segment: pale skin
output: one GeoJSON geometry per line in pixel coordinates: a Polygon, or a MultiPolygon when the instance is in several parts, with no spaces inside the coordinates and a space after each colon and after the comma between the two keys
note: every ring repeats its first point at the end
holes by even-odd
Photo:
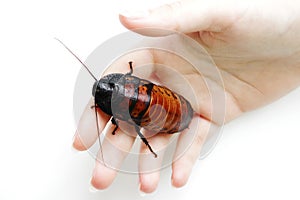
{"type": "MultiPolygon", "coordinates": [[[[222,4],[214,1],[190,0],[175,3],[147,11],[131,13],[127,12],[120,15],[120,22],[129,29],[152,27],[174,30],[185,33],[197,41],[209,52],[221,73],[224,83],[224,88],[226,96],[226,109],[225,122],[231,121],[244,113],[255,109],[272,102],[288,93],[300,85],[300,4],[295,1],[265,1],[257,3],[241,4],[222,1],[222,4]]],[[[182,69],[182,73],[202,96],[200,105],[192,104],[196,112],[200,112],[198,108],[201,107],[201,116],[195,116],[192,123],[199,121],[200,124],[195,132],[196,136],[195,140],[185,154],[172,163],[172,171],[171,182],[174,187],[183,187],[187,182],[193,167],[199,156],[208,129],[211,123],[215,123],[210,117],[211,108],[206,99],[207,89],[199,86],[199,79],[185,69],[185,63],[173,61],[177,58],[166,59],[164,54],[151,51],[143,51],[138,53],[133,53],[128,57],[135,62],[133,67],[146,63],[162,63],[177,69],[182,69]]],[[[78,125],[73,146],[80,151],[88,149],[98,139],[90,127],[95,126],[94,113],[88,105],[78,125]]],[[[104,189],[110,186],[118,172],[104,166],[97,161],[91,182],[96,189],[104,189]]],[[[146,193],[150,193],[156,190],[159,180],[159,170],[149,173],[139,173],[140,190],[146,193]]],[[[123,133],[119,129],[115,135],[106,134],[110,141],[129,153],[135,138],[123,133]]],[[[168,140],[170,136],[158,134],[148,140],[154,149],[164,145],[168,140]]],[[[115,69],[124,73],[128,72],[128,68],[123,66],[129,66],[127,57],[113,64],[111,73],[115,69]]],[[[171,78],[155,67],[149,73],[156,73],[161,83],[170,84],[174,83],[171,78]]],[[[109,117],[98,109],[100,132],[108,122],[109,124],[109,117]]],[[[116,163],[120,166],[127,153],[120,153],[113,156],[120,162],[116,163]]],[[[165,33],[139,33],[156,36],[163,36],[165,33]]],[[[141,154],[149,151],[146,146],[142,145],[141,154]]],[[[139,164],[141,171],[145,162],[142,158],[139,164]]],[[[160,160],[149,157],[159,166],[160,160]]],[[[103,150],[109,151],[108,147],[103,144],[103,150]]],[[[216,83],[215,87],[220,90],[220,85],[216,83]]],[[[178,146],[181,142],[179,137],[178,146]]]]}

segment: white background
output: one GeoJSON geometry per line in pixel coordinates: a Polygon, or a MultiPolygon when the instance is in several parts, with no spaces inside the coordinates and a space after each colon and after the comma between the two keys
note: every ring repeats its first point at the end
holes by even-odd
{"type": "Polygon", "coordinates": [[[87,200],[100,199],[171,199],[175,200],[188,199],[299,199],[300,173],[300,125],[300,88],[274,103],[256,111],[249,113],[225,126],[222,137],[215,149],[206,159],[197,162],[188,184],[182,189],[171,188],[169,169],[162,171],[162,177],[156,194],[142,197],[138,193],[138,180],[136,175],[120,174],[110,188],[104,191],[93,193],[89,191],[89,181],[94,162],[87,152],[75,153],[71,147],[73,134],[76,130],[72,112],[73,89],[77,74],[81,66],[75,59],[71,57],[53,37],[58,37],[70,46],[81,58],[85,58],[102,42],[125,30],[118,21],[118,13],[122,10],[157,5],[164,1],[119,1],[115,0],[105,1],[96,0],[86,1],[30,1],[0,1],[0,53],[1,57],[0,86],[1,95],[0,112],[0,200],[25,199],[59,199],[87,200]]]}

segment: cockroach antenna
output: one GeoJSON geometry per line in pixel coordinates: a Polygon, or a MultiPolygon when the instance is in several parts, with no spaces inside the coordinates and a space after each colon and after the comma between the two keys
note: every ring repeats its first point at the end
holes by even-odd
{"type": "MultiPolygon", "coordinates": [[[[62,41],[57,38],[53,38],[55,39],[59,42],[74,56],[85,68],[88,72],[93,78],[95,81],[99,81],[97,79],[92,73],[87,66],[83,63],[79,57],[68,48],[62,41]]],[[[94,106],[93,107],[95,108],[96,124],[97,131],[98,137],[101,152],[102,160],[103,163],[105,167],[106,165],[104,161],[103,153],[102,148],[100,136],[100,132],[98,122],[98,118],[96,102],[94,102],[94,106]]]]}
{"type": "Polygon", "coordinates": [[[55,39],[63,45],[76,59],[85,67],[88,72],[95,80],[96,82],[97,80],[97,79],[92,73],[89,69],[81,60],[82,59],[78,59],[80,58],[68,48],[62,41],[57,38],[53,38],[55,39]]]}

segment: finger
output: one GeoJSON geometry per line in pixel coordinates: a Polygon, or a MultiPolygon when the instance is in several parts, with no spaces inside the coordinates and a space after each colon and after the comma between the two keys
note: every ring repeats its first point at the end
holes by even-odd
{"type": "Polygon", "coordinates": [[[208,121],[199,117],[194,117],[188,129],[182,132],[178,139],[176,150],[174,156],[174,161],[172,165],[172,185],[175,187],[180,187],[184,186],[187,182],[190,175],[193,167],[196,161],[200,154],[201,149],[204,143],[210,127],[212,123],[208,121]]]}
{"type": "MultiPolygon", "coordinates": [[[[120,14],[120,20],[123,25],[129,29],[136,29],[149,27],[173,30],[186,33],[200,31],[204,30],[209,31],[218,32],[227,26],[233,23],[233,22],[238,16],[238,12],[233,12],[233,8],[237,6],[233,5],[224,5],[220,2],[217,4],[210,3],[206,1],[204,2],[192,0],[182,0],[174,3],[161,6],[157,8],[145,11],[133,12],[127,11],[120,14]],[[232,9],[225,9],[230,8],[232,9]]],[[[163,35],[168,32],[156,32],[151,33],[147,32],[141,34],[158,35],[163,35]]]]}
{"type": "MultiPolygon", "coordinates": [[[[81,151],[85,150],[92,146],[96,140],[97,140],[98,136],[96,121],[95,110],[93,110],[97,108],[92,108],[90,107],[95,105],[94,104],[93,100],[90,100],[85,109],[81,117],[75,134],[73,143],[73,147],[78,150],[81,151]]],[[[99,109],[97,109],[98,115],[99,132],[101,133],[110,117],[99,109]]]]}
{"type": "Polygon", "coordinates": [[[153,193],[156,189],[157,188],[160,176],[160,172],[159,171],[155,171],[155,172],[140,174],[139,179],[139,189],[141,193],[153,193]]]}
{"type": "MultiPolygon", "coordinates": [[[[113,181],[124,160],[130,151],[135,139],[135,135],[129,134],[131,133],[126,133],[122,130],[120,128],[116,131],[115,135],[112,135],[112,132],[116,125],[110,125],[106,133],[102,146],[102,151],[101,148],[98,154],[97,160],[92,177],[91,183],[95,188],[100,189],[104,189],[108,187],[113,181]]],[[[119,122],[120,127],[125,126],[124,122],[119,122]]],[[[134,131],[127,127],[125,131],[134,131]]]]}
{"type": "Polygon", "coordinates": [[[148,142],[151,146],[157,155],[156,159],[151,152],[150,154],[149,148],[143,143],[141,146],[139,161],[139,173],[140,171],[139,180],[140,184],[139,188],[141,192],[146,193],[150,193],[154,192],[157,187],[159,181],[160,173],[165,152],[168,145],[172,136],[171,134],[157,134],[151,138],[147,138],[148,142]]]}

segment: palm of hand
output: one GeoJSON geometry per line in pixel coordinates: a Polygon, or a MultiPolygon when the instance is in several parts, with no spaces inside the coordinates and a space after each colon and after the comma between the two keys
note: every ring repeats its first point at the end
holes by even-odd
{"type": "Polygon", "coordinates": [[[284,95],[299,85],[299,75],[300,71],[299,66],[300,61],[298,57],[299,51],[298,43],[295,43],[293,35],[296,31],[289,26],[294,22],[290,20],[283,24],[278,24],[278,21],[271,18],[266,18],[259,16],[255,16],[250,9],[237,16],[226,22],[222,21],[219,32],[207,31],[201,31],[189,33],[190,36],[204,46],[212,57],[220,71],[228,99],[226,106],[227,111],[226,116],[226,122],[238,116],[242,113],[257,108],[273,101],[284,95]],[[260,21],[253,23],[256,17],[260,21]]]}

